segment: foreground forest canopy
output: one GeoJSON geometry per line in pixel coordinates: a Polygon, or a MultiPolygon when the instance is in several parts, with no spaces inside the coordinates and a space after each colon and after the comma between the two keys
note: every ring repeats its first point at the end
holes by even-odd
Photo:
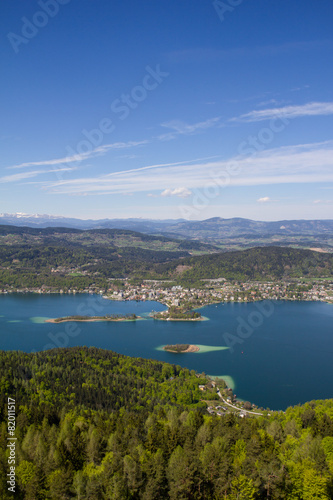
{"type": "Polygon", "coordinates": [[[92,348],[71,348],[28,354],[20,352],[0,352],[1,389],[0,494],[1,499],[13,498],[6,485],[7,463],[7,430],[5,410],[8,396],[16,400],[17,414],[16,444],[17,460],[16,467],[17,489],[14,498],[31,500],[77,498],[82,500],[119,499],[201,499],[256,500],[265,499],[308,500],[332,499],[333,495],[333,400],[316,401],[258,418],[240,418],[230,414],[220,417],[208,414],[197,385],[205,383],[205,376],[180,367],[156,361],[128,357],[109,351],[92,348]]]}
{"type": "Polygon", "coordinates": [[[110,285],[110,279],[120,279],[124,278],[170,280],[183,284],[197,284],[201,279],[222,277],[231,280],[266,280],[329,277],[333,277],[333,254],[289,248],[271,246],[252,248],[243,251],[221,252],[215,247],[198,242],[177,240],[143,234],[119,229],[115,230],[110,229],[85,231],[65,228],[54,228],[40,229],[0,226],[0,289],[9,289],[50,287],[57,290],[73,288],[81,290],[91,287],[106,290],[110,285]]]}

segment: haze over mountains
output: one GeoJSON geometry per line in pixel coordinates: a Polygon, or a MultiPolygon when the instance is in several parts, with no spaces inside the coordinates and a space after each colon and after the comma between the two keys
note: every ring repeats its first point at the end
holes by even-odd
{"type": "Polygon", "coordinates": [[[114,219],[88,220],[36,214],[32,215],[19,213],[15,214],[0,214],[0,225],[26,226],[34,228],[59,227],[78,229],[124,229],[154,235],[161,235],[171,238],[177,238],[195,240],[226,246],[230,248],[245,248],[260,245],[271,245],[296,246],[308,248],[318,248],[328,251],[333,251],[333,219],[315,220],[287,220],[267,222],[240,218],[225,219],[217,217],[199,221],[192,221],[181,219],[154,220],[150,219],[114,219]]]}
{"type": "Polygon", "coordinates": [[[227,219],[216,217],[204,220],[193,221],[182,219],[165,219],[161,220],[136,218],[120,219],[98,219],[100,220],[69,218],[60,216],[18,213],[14,214],[2,213],[0,219],[0,224],[34,227],[67,227],[81,229],[112,228],[116,228],[127,229],[150,233],[159,232],[173,232],[179,234],[190,236],[189,232],[201,231],[216,232],[221,233],[221,236],[229,236],[243,234],[256,234],[260,235],[274,233],[287,234],[327,234],[333,232],[333,219],[313,220],[294,220],[268,221],[255,221],[250,219],[240,218],[233,218],[227,219]]]}

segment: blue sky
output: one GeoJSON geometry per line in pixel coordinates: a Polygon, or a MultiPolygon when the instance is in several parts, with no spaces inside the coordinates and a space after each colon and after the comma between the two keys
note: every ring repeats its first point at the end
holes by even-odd
{"type": "Polygon", "coordinates": [[[333,218],[333,64],[333,1],[285,0],[177,0],[111,0],[48,0],[32,1],[4,0],[0,8],[0,54],[2,66],[0,85],[1,120],[0,131],[0,213],[40,213],[93,219],[131,217],[205,219],[211,217],[244,217],[261,220],[333,218]]]}

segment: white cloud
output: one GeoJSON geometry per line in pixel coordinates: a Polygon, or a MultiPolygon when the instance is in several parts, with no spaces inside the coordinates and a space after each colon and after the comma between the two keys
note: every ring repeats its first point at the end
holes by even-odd
{"type": "Polygon", "coordinates": [[[161,194],[162,197],[177,196],[182,198],[186,198],[190,196],[192,194],[190,190],[186,188],[182,187],[178,187],[180,188],[170,189],[165,189],[161,194]]]}
{"type": "Polygon", "coordinates": [[[139,168],[115,172],[97,177],[70,179],[48,184],[48,189],[54,193],[63,193],[88,192],[92,194],[111,193],[164,191],[166,186],[172,191],[177,189],[181,186],[187,186],[187,189],[202,189],[210,187],[241,186],[267,185],[293,183],[333,183],[333,141],[327,141],[322,143],[307,144],[277,148],[263,151],[248,157],[238,156],[225,160],[211,160],[203,159],[167,164],[152,165],[139,168]]]}
{"type": "Polygon", "coordinates": [[[257,201],[257,202],[264,203],[269,202],[270,200],[270,198],[268,197],[261,197],[263,198],[259,198],[257,201]]]}
{"type": "Polygon", "coordinates": [[[257,122],[278,117],[293,118],[309,116],[314,116],[333,115],[333,102],[312,102],[302,105],[291,105],[278,108],[272,108],[261,110],[254,110],[250,112],[231,119],[230,121],[243,122],[257,122]]]}
{"type": "Polygon", "coordinates": [[[26,167],[37,166],[57,165],[83,161],[93,157],[106,154],[109,150],[116,149],[124,149],[138,146],[146,144],[150,142],[147,140],[142,141],[136,141],[120,142],[99,146],[93,149],[89,152],[64,157],[56,159],[33,162],[27,162],[8,167],[6,168],[13,169],[17,169],[26,167]]]}
{"type": "Polygon", "coordinates": [[[194,124],[187,124],[182,121],[178,120],[174,120],[167,122],[161,124],[161,126],[172,130],[173,131],[159,136],[158,135],[158,139],[163,140],[171,140],[175,138],[180,135],[191,135],[199,131],[207,129],[216,126],[220,119],[220,117],[216,117],[214,118],[208,119],[202,122],[198,122],[194,124]]]}

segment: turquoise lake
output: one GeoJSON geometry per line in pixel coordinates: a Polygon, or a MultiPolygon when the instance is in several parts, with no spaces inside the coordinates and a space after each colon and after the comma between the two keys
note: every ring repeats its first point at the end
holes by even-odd
{"type": "Polygon", "coordinates": [[[38,351],[55,347],[67,347],[80,345],[100,347],[128,355],[156,359],[173,363],[215,376],[224,376],[239,398],[276,410],[314,399],[333,398],[333,305],[319,302],[294,302],[274,301],[270,302],[210,305],[199,310],[209,321],[191,322],[158,321],[148,318],[150,311],[161,311],[167,308],[156,302],[110,301],[101,297],[84,294],[72,295],[52,295],[17,294],[0,296],[0,350],[38,351]],[[86,315],[125,314],[134,313],[146,319],[134,322],[105,322],[46,324],[45,319],[77,314],[86,315]],[[163,351],[162,345],[175,343],[186,343],[200,345],[201,351],[196,353],[175,354],[163,351]]]}

